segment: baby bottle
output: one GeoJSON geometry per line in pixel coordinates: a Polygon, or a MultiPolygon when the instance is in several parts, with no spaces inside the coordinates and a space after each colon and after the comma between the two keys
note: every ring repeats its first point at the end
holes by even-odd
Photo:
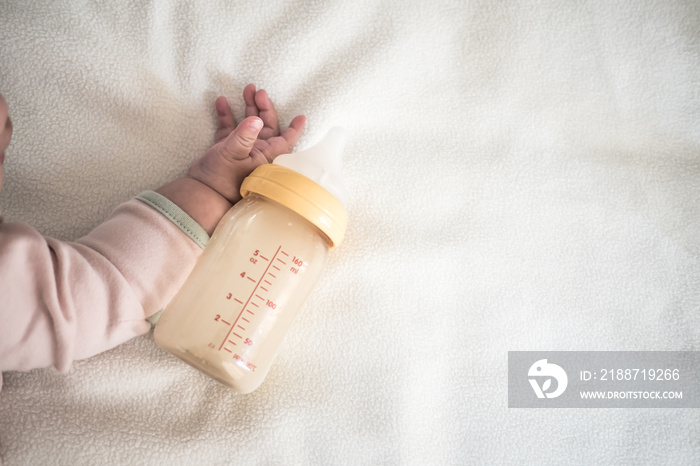
{"type": "Polygon", "coordinates": [[[155,328],[155,341],[160,346],[211,377],[243,394],[250,393],[261,384],[286,333],[319,278],[325,264],[329,250],[342,242],[347,223],[347,213],[341,201],[345,196],[339,175],[340,162],[346,134],[339,128],[334,128],[316,145],[299,153],[279,155],[273,163],[259,166],[241,183],[242,200],[229,210],[218,225],[202,255],[184,285],[165,309],[155,328]]]}

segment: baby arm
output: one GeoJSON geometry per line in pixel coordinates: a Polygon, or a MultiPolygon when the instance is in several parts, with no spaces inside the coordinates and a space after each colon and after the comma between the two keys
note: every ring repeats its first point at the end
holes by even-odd
{"type": "MultiPolygon", "coordinates": [[[[143,319],[163,308],[181,286],[203,249],[165,216],[148,206],[145,199],[128,201],[119,206],[108,219],[83,238],[69,243],[46,238],[24,223],[0,223],[0,371],[23,370],[52,365],[66,371],[73,360],[85,358],[106,350],[148,330],[151,326],[143,319]]],[[[225,98],[216,99],[218,128],[215,144],[190,167],[187,176],[159,188],[157,192],[199,224],[205,233],[211,234],[222,216],[239,198],[240,183],[254,168],[293,148],[306,122],[303,116],[297,116],[286,130],[280,131],[276,112],[267,94],[250,85],[244,91],[246,118],[237,126],[225,98]]],[[[0,154],[8,145],[11,128],[3,99],[0,103],[0,114],[8,122],[0,133],[0,154]]]]}

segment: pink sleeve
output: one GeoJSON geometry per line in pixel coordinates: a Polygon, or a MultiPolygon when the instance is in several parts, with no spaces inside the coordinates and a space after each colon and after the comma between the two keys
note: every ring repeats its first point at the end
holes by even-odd
{"type": "Polygon", "coordinates": [[[25,370],[52,365],[64,372],[74,359],[86,358],[111,348],[149,330],[150,324],[145,319],[165,306],[183,283],[203,249],[176,225],[175,221],[138,200],[132,200],[119,206],[108,219],[86,236],[74,242],[62,242],[44,237],[24,223],[0,223],[0,371],[25,370]]]}

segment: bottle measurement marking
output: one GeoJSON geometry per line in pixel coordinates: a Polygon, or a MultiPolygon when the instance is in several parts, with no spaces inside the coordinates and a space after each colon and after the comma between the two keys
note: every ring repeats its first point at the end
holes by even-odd
{"type": "MultiPolygon", "coordinates": [[[[272,263],[274,261],[281,249],[281,245],[280,245],[273,256],[271,261],[268,261],[268,265],[258,281],[257,281],[256,285],[251,293],[248,298],[245,304],[236,318],[233,324],[227,333],[220,346],[219,347],[219,352],[222,348],[229,352],[232,352],[224,347],[224,346],[233,330],[237,326],[243,328],[237,325],[239,320],[249,303],[254,304],[251,301],[254,295],[265,301],[263,298],[256,294],[256,292],[261,283],[267,274],[270,267],[273,266],[272,263]]],[[[233,334],[241,338],[243,338],[235,333],[233,334]]]]}

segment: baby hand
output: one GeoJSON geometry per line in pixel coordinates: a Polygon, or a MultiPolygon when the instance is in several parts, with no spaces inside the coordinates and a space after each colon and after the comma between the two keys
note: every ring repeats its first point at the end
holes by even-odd
{"type": "Polygon", "coordinates": [[[240,200],[240,187],[244,178],[260,165],[271,162],[279,155],[290,152],[299,139],[305,123],[305,117],[300,115],[295,117],[284,131],[280,131],[277,113],[265,90],[257,90],[253,84],[249,84],[243,91],[246,118],[237,125],[225,97],[219,97],[215,103],[218,119],[218,128],[215,144],[199,159],[193,163],[188,172],[188,176],[205,184],[233,203],[240,200]]]}

